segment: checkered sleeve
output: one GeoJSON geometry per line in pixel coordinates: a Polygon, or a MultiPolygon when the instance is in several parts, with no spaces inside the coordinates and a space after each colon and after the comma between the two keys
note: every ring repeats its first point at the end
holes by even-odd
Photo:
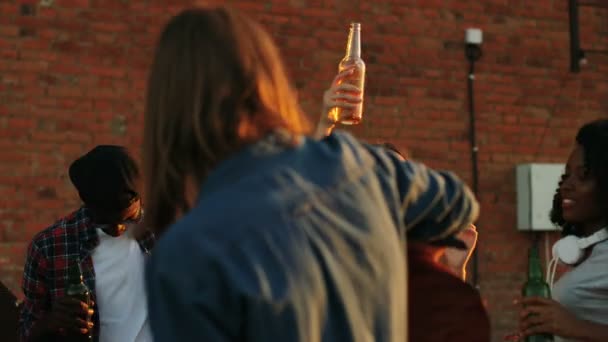
{"type": "Polygon", "coordinates": [[[49,308],[50,299],[46,281],[48,265],[48,260],[42,252],[38,242],[34,239],[28,248],[22,282],[22,288],[25,295],[19,321],[19,325],[21,341],[27,341],[29,337],[30,331],[33,325],[49,308]]]}

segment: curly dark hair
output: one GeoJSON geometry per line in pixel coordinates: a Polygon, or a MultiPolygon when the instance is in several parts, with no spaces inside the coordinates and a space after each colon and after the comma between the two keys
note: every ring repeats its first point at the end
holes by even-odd
{"type": "MultiPolygon", "coordinates": [[[[604,209],[608,221],[608,120],[602,119],[587,123],[581,127],[576,136],[576,143],[582,147],[584,155],[584,163],[586,171],[588,175],[595,178],[598,190],[597,192],[599,205],[604,209]]],[[[579,235],[582,233],[574,224],[566,222],[563,217],[561,204],[562,200],[559,190],[565,175],[563,175],[559,183],[553,199],[553,203],[550,215],[551,222],[562,228],[562,235],[579,235]]]]}

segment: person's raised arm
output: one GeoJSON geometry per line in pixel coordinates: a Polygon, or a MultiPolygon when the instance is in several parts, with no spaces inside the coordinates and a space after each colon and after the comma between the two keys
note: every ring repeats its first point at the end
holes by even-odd
{"type": "Polygon", "coordinates": [[[454,239],[454,235],[469,226],[477,219],[479,212],[479,205],[474,195],[467,185],[451,172],[433,170],[420,163],[402,160],[392,153],[390,157],[396,168],[396,185],[401,205],[401,211],[405,231],[400,233],[406,234],[408,239],[432,243],[439,243],[444,240],[454,239]]]}

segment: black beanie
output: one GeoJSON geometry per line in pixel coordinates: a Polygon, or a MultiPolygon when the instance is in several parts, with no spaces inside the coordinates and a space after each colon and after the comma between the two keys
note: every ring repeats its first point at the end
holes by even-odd
{"type": "Polygon", "coordinates": [[[112,213],[119,212],[127,208],[138,196],[136,184],[139,178],[139,171],[135,161],[124,147],[112,145],[99,145],[83,156],[73,162],[69,168],[69,178],[77,190],[82,201],[92,209],[112,213]]]}

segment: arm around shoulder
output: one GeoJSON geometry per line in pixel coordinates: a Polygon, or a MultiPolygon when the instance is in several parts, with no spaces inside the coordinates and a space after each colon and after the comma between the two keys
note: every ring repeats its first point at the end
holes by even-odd
{"type": "Polygon", "coordinates": [[[397,172],[397,186],[401,199],[404,221],[407,235],[421,241],[434,241],[440,236],[449,236],[467,227],[476,220],[479,214],[479,205],[473,193],[464,182],[451,172],[432,170],[419,163],[408,161],[397,161],[398,165],[397,172]]]}

